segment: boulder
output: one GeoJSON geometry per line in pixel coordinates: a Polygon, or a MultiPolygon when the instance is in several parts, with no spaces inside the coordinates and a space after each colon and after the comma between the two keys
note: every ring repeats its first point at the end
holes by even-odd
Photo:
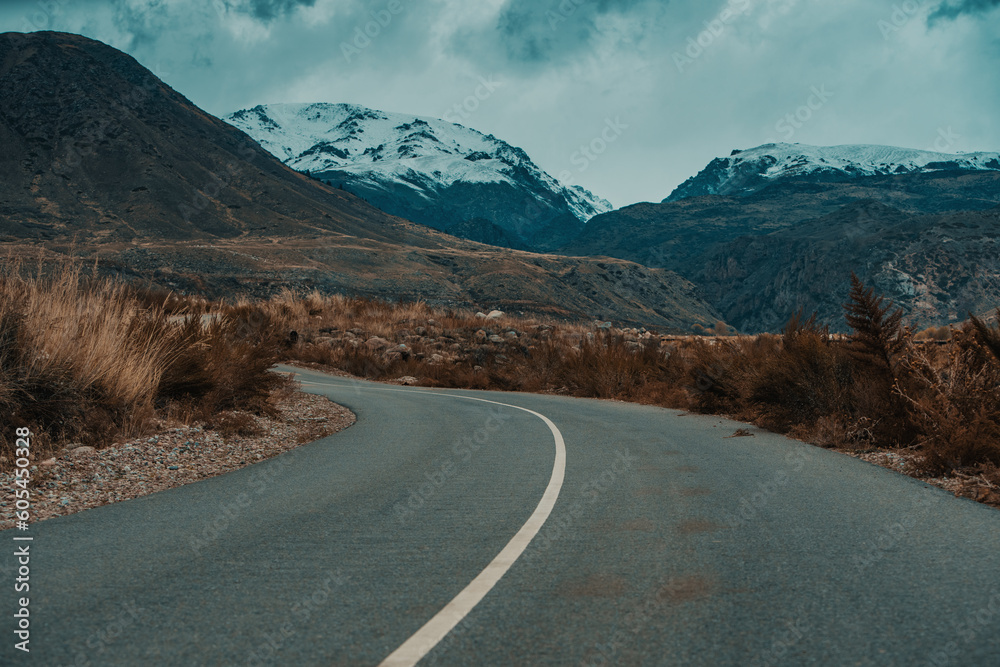
{"type": "Polygon", "coordinates": [[[379,350],[388,348],[391,345],[390,342],[382,338],[376,336],[368,339],[365,344],[369,349],[374,350],[379,350]]]}

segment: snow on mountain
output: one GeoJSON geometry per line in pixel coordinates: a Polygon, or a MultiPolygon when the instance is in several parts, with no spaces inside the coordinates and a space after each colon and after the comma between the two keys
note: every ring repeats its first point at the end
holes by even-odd
{"type": "Polygon", "coordinates": [[[825,147],[779,143],[760,146],[749,150],[735,151],[728,157],[717,158],[698,174],[684,182],[664,201],[668,202],[696,196],[717,194],[740,195],[753,193],[780,179],[803,178],[820,181],[843,180],[847,178],[951,170],[1000,170],[1000,153],[973,153],[951,154],[876,145],[848,145],[825,147]]]}
{"type": "Polygon", "coordinates": [[[513,246],[549,250],[577,232],[592,216],[611,210],[610,203],[577,186],[567,187],[536,166],[524,151],[494,137],[457,124],[432,118],[385,112],[354,105],[317,103],[262,105],[230,114],[224,120],[244,131],[290,167],[357,194],[390,213],[476,240],[513,246]]]}

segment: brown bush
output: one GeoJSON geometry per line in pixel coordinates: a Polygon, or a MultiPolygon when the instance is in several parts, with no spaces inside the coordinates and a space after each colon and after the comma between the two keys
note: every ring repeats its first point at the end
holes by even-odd
{"type": "Polygon", "coordinates": [[[944,360],[936,360],[925,350],[912,350],[906,360],[912,379],[910,387],[899,392],[909,405],[912,416],[920,427],[919,441],[924,455],[922,463],[927,472],[939,473],[979,464],[1000,465],[1000,359],[990,345],[1000,339],[998,331],[974,320],[953,335],[957,343],[949,349],[944,360]]]}
{"type": "Polygon", "coordinates": [[[302,308],[287,304],[280,312],[286,324],[306,330],[303,342],[288,349],[292,358],[332,366],[359,376],[383,380],[414,375],[425,386],[567,393],[579,397],[613,398],[730,415],[827,446],[872,447],[922,446],[927,452],[928,466],[962,466],[992,461],[991,446],[981,447],[970,443],[993,441],[995,392],[987,391],[991,380],[981,372],[987,360],[998,360],[1000,331],[980,323],[966,325],[970,333],[939,347],[919,347],[925,366],[917,364],[917,347],[901,324],[901,314],[855,278],[845,312],[854,332],[844,340],[832,336],[812,318],[795,315],[780,335],[698,337],[661,342],[620,330],[605,331],[582,325],[539,325],[534,321],[509,318],[499,322],[476,319],[469,313],[436,310],[422,303],[404,305],[310,294],[302,308]],[[364,342],[373,335],[408,348],[403,352],[369,348],[364,342]],[[489,342],[477,331],[502,335],[512,327],[524,333],[515,341],[489,342]],[[948,350],[967,350],[949,371],[948,350]],[[922,413],[915,412],[913,401],[930,406],[922,413]],[[947,454],[945,443],[965,453],[947,454]],[[316,343],[321,334],[333,339],[316,343]],[[963,372],[969,377],[955,384],[963,372]]]}
{"type": "MultiPolygon", "coordinates": [[[[203,418],[218,411],[235,408],[269,411],[268,393],[288,380],[268,371],[282,353],[270,318],[245,308],[220,309],[208,316],[169,317],[166,297],[106,280],[86,279],[77,266],[68,265],[48,276],[30,276],[18,265],[6,265],[0,280],[0,407],[11,426],[28,426],[33,432],[36,457],[48,454],[57,444],[72,440],[97,447],[147,431],[159,409],[203,418]]],[[[12,441],[8,432],[0,435],[0,466],[9,467],[12,441]]]]}

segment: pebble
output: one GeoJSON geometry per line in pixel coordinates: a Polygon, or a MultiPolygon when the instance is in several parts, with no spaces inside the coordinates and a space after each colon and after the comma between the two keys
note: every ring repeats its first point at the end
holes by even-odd
{"type": "MultiPolygon", "coordinates": [[[[302,439],[318,439],[352,424],[355,418],[349,411],[321,397],[304,394],[294,394],[278,403],[281,418],[262,420],[266,427],[260,436],[226,439],[216,432],[197,427],[169,428],[152,437],[147,434],[138,439],[95,452],[94,448],[80,445],[62,450],[63,455],[40,461],[37,474],[38,490],[33,503],[33,520],[41,520],[144,495],[186,483],[192,472],[195,478],[210,477],[234,470],[249,462],[271,457],[298,446],[302,439]],[[185,470],[185,475],[163,474],[165,470],[185,470]],[[46,493],[42,492],[45,487],[53,490],[46,493]]],[[[10,503],[14,500],[12,474],[0,473],[0,502],[10,503]]],[[[0,530],[14,528],[15,520],[11,512],[0,513],[0,530]]]]}

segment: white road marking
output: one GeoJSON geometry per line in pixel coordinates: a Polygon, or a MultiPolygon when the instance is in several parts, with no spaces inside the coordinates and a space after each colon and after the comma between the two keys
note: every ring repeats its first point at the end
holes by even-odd
{"type": "MultiPolygon", "coordinates": [[[[416,664],[440,642],[453,628],[457,626],[490,591],[522,554],[547,520],[557,500],[564,480],[566,457],[565,443],[561,433],[552,421],[542,414],[523,407],[473,397],[433,392],[418,392],[423,395],[447,397],[484,402],[524,411],[541,419],[549,427],[555,442],[556,452],[551,477],[541,499],[530,517],[504,548],[473,581],[415,633],[380,663],[379,667],[410,667],[416,664]]],[[[371,387],[376,390],[415,393],[411,390],[371,387]]]]}
{"type": "Polygon", "coordinates": [[[551,478],[542,497],[531,516],[504,548],[469,585],[404,643],[380,663],[380,667],[409,667],[415,665],[441,641],[455,626],[459,624],[499,581],[521,555],[549,517],[558,497],[564,480],[566,456],[565,445],[562,435],[553,422],[543,415],[529,409],[503,403],[458,395],[433,393],[429,395],[446,396],[489,403],[521,410],[539,418],[548,426],[555,440],[556,452],[551,478]]]}

